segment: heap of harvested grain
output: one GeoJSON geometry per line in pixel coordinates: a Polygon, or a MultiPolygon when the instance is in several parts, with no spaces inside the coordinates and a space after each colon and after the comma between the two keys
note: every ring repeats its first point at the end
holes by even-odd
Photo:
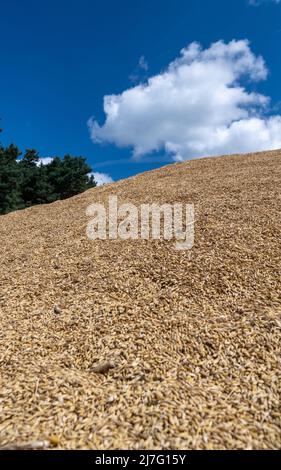
{"type": "Polygon", "coordinates": [[[68,200],[13,213],[0,218],[1,261],[0,266],[0,354],[1,372],[0,403],[0,446],[10,446],[76,448],[185,449],[280,448],[280,338],[281,316],[280,232],[281,180],[281,151],[201,160],[173,165],[84,193],[68,200]],[[195,204],[195,247],[190,251],[175,251],[173,241],[119,240],[90,241],[86,235],[87,217],[84,210],[93,202],[105,202],[114,193],[122,202],[182,202],[195,204]]]}

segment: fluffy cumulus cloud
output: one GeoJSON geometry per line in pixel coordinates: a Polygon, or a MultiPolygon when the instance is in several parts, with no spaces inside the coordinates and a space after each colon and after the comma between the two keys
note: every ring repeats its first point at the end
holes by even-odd
{"type": "Polygon", "coordinates": [[[113,180],[110,175],[106,174],[107,173],[94,172],[90,174],[93,175],[97,186],[102,186],[100,185],[108,184],[113,182],[113,180]]]}
{"type": "Polygon", "coordinates": [[[134,159],[156,151],[164,151],[177,161],[201,156],[281,148],[281,115],[268,115],[269,98],[250,89],[251,84],[266,79],[268,73],[263,58],[252,53],[248,40],[234,40],[228,43],[220,41],[203,50],[199,43],[192,43],[181,51],[180,55],[160,74],[152,77],[145,83],[130,88],[118,95],[109,95],[104,97],[105,123],[101,125],[91,117],[88,123],[92,139],[96,143],[109,142],[121,147],[132,147],[134,159]]]}

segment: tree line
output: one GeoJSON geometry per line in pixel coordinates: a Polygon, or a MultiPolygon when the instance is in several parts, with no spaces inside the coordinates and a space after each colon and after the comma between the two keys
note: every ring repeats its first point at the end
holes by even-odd
{"type": "Polygon", "coordinates": [[[63,158],[55,157],[47,164],[42,164],[40,157],[37,151],[33,149],[27,149],[23,156],[18,147],[12,144],[7,147],[2,146],[0,142],[0,214],[5,214],[12,211],[29,207],[33,205],[53,202],[60,199],[64,199],[73,196],[93,187],[96,186],[93,176],[89,176],[92,170],[83,156],[75,157],[67,154],[63,158]]]}

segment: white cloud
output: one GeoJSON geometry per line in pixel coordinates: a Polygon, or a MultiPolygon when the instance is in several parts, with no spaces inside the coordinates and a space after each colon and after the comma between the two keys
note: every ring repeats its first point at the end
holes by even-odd
{"type": "Polygon", "coordinates": [[[97,186],[102,186],[100,185],[108,184],[113,182],[113,180],[110,175],[106,174],[107,173],[94,172],[90,174],[93,175],[97,186]]]}
{"type": "Polygon", "coordinates": [[[101,126],[91,118],[88,122],[92,139],[96,143],[109,142],[121,147],[132,147],[134,158],[140,158],[144,155],[156,151],[163,150],[175,160],[180,160],[202,156],[280,148],[281,144],[281,116],[264,116],[270,101],[268,97],[246,89],[251,83],[266,79],[267,69],[262,57],[254,55],[247,40],[234,40],[228,43],[220,41],[203,50],[198,43],[193,43],[182,50],[180,56],[176,59],[160,74],[152,77],[145,83],[126,90],[118,95],[109,95],[104,97],[105,123],[101,126]]]}
{"type": "Polygon", "coordinates": [[[144,55],[142,55],[139,60],[138,64],[139,68],[144,70],[147,71],[149,67],[148,68],[148,63],[144,55]]]}
{"type": "Polygon", "coordinates": [[[142,55],[139,59],[137,66],[134,71],[129,77],[130,81],[134,83],[140,82],[143,77],[144,79],[144,72],[147,72],[149,68],[148,63],[144,55],[142,55]]]}
{"type": "Polygon", "coordinates": [[[281,1],[281,0],[248,0],[248,3],[252,6],[260,6],[261,4],[268,3],[272,3],[279,4],[281,1]]]}
{"type": "Polygon", "coordinates": [[[42,165],[46,165],[50,164],[53,160],[53,158],[49,157],[42,157],[44,158],[39,158],[39,160],[37,164],[38,166],[42,164],[42,165]]]}

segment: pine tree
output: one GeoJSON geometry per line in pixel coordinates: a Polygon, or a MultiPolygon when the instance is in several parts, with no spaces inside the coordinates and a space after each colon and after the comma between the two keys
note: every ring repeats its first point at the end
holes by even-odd
{"type": "Polygon", "coordinates": [[[62,159],[55,157],[51,163],[47,166],[47,170],[50,182],[54,189],[54,194],[56,199],[64,199],[80,193],[92,187],[97,186],[94,180],[88,176],[92,169],[88,166],[84,157],[75,157],[68,155],[64,155],[66,156],[62,159]]]}
{"type": "Polygon", "coordinates": [[[24,204],[20,192],[20,173],[18,165],[17,160],[21,153],[15,145],[11,144],[9,147],[5,148],[0,145],[0,213],[4,214],[17,209],[24,207],[24,204]]]}
{"type": "Polygon", "coordinates": [[[40,164],[40,158],[38,152],[34,149],[27,149],[22,159],[18,160],[21,153],[15,145],[11,144],[7,149],[0,145],[0,214],[4,214],[14,210],[32,206],[32,205],[52,202],[58,199],[64,199],[75,195],[95,186],[96,186],[93,176],[88,176],[91,174],[91,170],[84,157],[74,157],[70,155],[66,155],[63,159],[56,157],[47,165],[40,164]]]}

